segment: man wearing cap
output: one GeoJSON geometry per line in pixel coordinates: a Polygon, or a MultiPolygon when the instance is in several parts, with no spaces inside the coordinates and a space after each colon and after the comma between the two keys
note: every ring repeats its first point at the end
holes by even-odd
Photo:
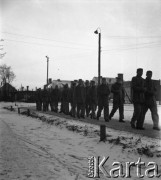
{"type": "Polygon", "coordinates": [[[154,81],[150,78],[152,78],[152,71],[147,71],[146,74],[145,84],[144,85],[146,89],[145,94],[145,102],[143,110],[143,123],[145,118],[146,113],[148,110],[149,109],[150,109],[152,117],[153,123],[153,129],[156,130],[160,131],[159,124],[159,116],[157,110],[157,106],[156,99],[155,94],[156,96],[156,90],[157,90],[155,86],[154,81]]]}
{"type": "Polygon", "coordinates": [[[111,88],[111,92],[113,93],[113,107],[109,117],[110,120],[114,115],[118,108],[119,110],[119,122],[126,122],[122,119],[124,119],[124,103],[125,95],[123,85],[122,79],[120,77],[116,77],[116,83],[113,84],[111,88]]]}
{"type": "Polygon", "coordinates": [[[104,118],[107,123],[109,120],[109,99],[110,91],[109,86],[106,82],[106,78],[102,78],[102,84],[98,86],[98,107],[97,116],[97,120],[99,120],[99,118],[101,115],[102,110],[104,109],[104,118]]]}
{"type": "Polygon", "coordinates": [[[143,69],[142,68],[138,68],[137,70],[137,74],[136,76],[132,78],[131,85],[132,99],[134,107],[134,110],[133,115],[131,121],[131,127],[134,128],[141,130],[144,130],[143,125],[143,107],[145,100],[144,93],[146,89],[145,90],[144,83],[144,79],[142,77],[143,73],[143,69]]]}

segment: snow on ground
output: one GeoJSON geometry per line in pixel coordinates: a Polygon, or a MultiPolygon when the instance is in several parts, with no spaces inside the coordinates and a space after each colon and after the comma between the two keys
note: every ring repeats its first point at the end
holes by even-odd
{"type": "MultiPolygon", "coordinates": [[[[108,128],[106,129],[107,135],[107,142],[99,142],[99,127],[95,125],[85,123],[42,113],[31,114],[38,118],[34,118],[20,115],[16,112],[6,110],[1,107],[12,105],[9,103],[1,103],[0,114],[1,112],[0,121],[0,145],[0,179],[8,180],[17,179],[24,180],[22,179],[36,180],[40,179],[45,180],[85,180],[89,179],[87,175],[88,173],[88,157],[93,156],[97,157],[98,156],[109,156],[109,158],[104,166],[108,172],[113,168],[112,163],[115,162],[119,162],[123,163],[125,173],[125,162],[137,162],[139,157],[146,165],[151,161],[156,162],[159,167],[159,171],[161,174],[161,149],[160,140],[139,135],[134,135],[128,132],[115,130],[108,128]]],[[[133,167],[131,172],[132,178],[130,179],[139,179],[137,176],[135,167],[133,167]]],[[[101,178],[93,178],[96,179],[107,179],[101,172],[100,174],[101,178]]],[[[26,106],[25,102],[18,105],[21,106],[26,106]]],[[[146,167],[142,167],[142,172],[146,171],[146,167]]],[[[150,179],[145,176],[143,179],[150,179]]],[[[32,104],[27,104],[27,106],[32,106],[32,104]]],[[[126,179],[120,177],[116,179],[126,179]]]]}

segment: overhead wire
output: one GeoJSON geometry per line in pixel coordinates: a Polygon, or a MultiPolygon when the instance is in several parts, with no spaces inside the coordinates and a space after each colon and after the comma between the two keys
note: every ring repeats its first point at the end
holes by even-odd
{"type": "Polygon", "coordinates": [[[127,40],[132,39],[137,39],[135,38],[140,39],[148,39],[157,38],[161,38],[161,36],[115,36],[109,35],[111,36],[106,36],[106,38],[120,39],[129,39],[127,40]]]}
{"type": "Polygon", "coordinates": [[[95,50],[93,49],[84,48],[80,47],[76,47],[64,46],[58,45],[46,44],[31,42],[23,41],[15,40],[6,38],[3,40],[9,41],[21,43],[31,44],[32,46],[32,44],[36,45],[45,46],[58,47],[63,48],[74,49],[78,49],[91,50],[95,50]]]}
{"type": "MultiPolygon", "coordinates": [[[[154,42],[153,40],[153,42],[139,43],[131,44],[125,45],[121,45],[121,47],[126,47],[124,48],[131,46],[131,47],[135,46],[133,47],[144,45],[156,45],[161,43],[161,41],[156,41],[154,42]]],[[[106,47],[108,46],[104,46],[102,47],[106,47]]],[[[106,51],[106,49],[103,50],[106,51]]]]}
{"type": "Polygon", "coordinates": [[[120,51],[133,50],[145,48],[152,48],[157,47],[161,47],[161,43],[159,46],[159,44],[155,46],[154,45],[152,46],[148,46],[136,47],[122,48],[118,49],[120,48],[116,49],[114,49],[104,50],[101,52],[106,53],[109,51],[109,52],[114,51],[120,51]]]}
{"type": "MultiPolygon", "coordinates": [[[[117,51],[128,50],[144,48],[155,47],[160,47],[160,45],[161,41],[159,41],[153,42],[155,41],[151,42],[142,43],[126,45],[121,45],[120,47],[113,49],[102,49],[102,52],[107,51],[117,51]]],[[[12,39],[4,38],[6,39],[2,39],[5,40],[15,42],[29,44],[31,44],[43,46],[60,47],[60,48],[77,49],[81,49],[93,51],[96,49],[92,49],[80,47],[65,46],[61,45],[45,44],[33,42],[30,42],[12,39]]],[[[31,36],[19,34],[6,32],[2,32],[4,33],[20,36],[28,37],[32,38],[45,40],[50,41],[56,42],[69,43],[78,44],[80,43],[67,42],[51,40],[51,39],[42,38],[31,36]]],[[[123,37],[119,36],[110,36],[108,37],[112,37],[129,38],[146,38],[144,37],[140,37],[142,36],[137,37],[121,36],[123,37]]],[[[147,37],[149,38],[153,38],[150,36],[151,37],[146,36],[147,39],[147,37]]],[[[160,37],[161,39],[161,36],[154,36],[156,37],[160,37]]],[[[105,47],[107,46],[103,46],[103,48],[105,47]]]]}
{"type": "Polygon", "coordinates": [[[70,44],[74,44],[78,46],[91,46],[95,47],[95,46],[83,43],[70,42],[62,41],[55,40],[47,38],[42,38],[29,35],[25,35],[16,33],[4,32],[1,33],[12,35],[26,37],[36,39],[48,41],[61,43],[70,44]]]}
{"type": "Polygon", "coordinates": [[[120,50],[118,51],[122,50],[126,50],[135,49],[147,48],[160,47],[161,45],[161,41],[156,42],[145,43],[141,43],[130,45],[124,45],[118,48],[112,49],[102,49],[103,53],[105,51],[115,51],[120,50]]]}

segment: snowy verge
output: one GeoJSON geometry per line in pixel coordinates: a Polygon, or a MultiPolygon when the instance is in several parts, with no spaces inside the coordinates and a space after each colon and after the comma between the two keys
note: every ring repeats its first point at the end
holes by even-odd
{"type": "MultiPolygon", "coordinates": [[[[154,157],[158,158],[161,157],[161,147],[160,140],[152,138],[150,138],[136,134],[135,136],[132,134],[128,132],[116,130],[109,128],[106,127],[106,133],[107,131],[106,138],[106,143],[109,143],[115,145],[120,146],[122,150],[122,152],[134,153],[136,155],[140,155],[140,156],[144,155],[147,157],[154,157]]],[[[81,122],[81,120],[75,119],[67,119],[63,117],[59,117],[54,115],[46,114],[41,112],[35,111],[30,111],[29,115],[27,109],[23,108],[25,109],[21,109],[21,114],[24,115],[29,116],[33,118],[36,118],[46,123],[51,126],[53,125],[58,127],[62,129],[62,128],[66,128],[70,131],[78,133],[89,138],[95,137],[99,139],[100,133],[100,127],[97,125],[81,122]]],[[[15,109],[10,106],[6,107],[3,108],[13,111],[15,111],[15,109]]]]}

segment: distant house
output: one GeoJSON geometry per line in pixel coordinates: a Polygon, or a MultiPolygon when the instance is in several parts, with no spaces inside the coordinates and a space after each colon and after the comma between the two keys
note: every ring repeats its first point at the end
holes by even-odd
{"type": "Polygon", "coordinates": [[[4,85],[0,87],[0,101],[10,101],[14,100],[14,93],[17,91],[15,87],[14,87],[10,84],[9,83],[5,83],[4,85]]]}
{"type": "Polygon", "coordinates": [[[59,80],[54,80],[50,81],[50,82],[47,87],[49,88],[53,87],[51,88],[55,88],[56,84],[59,88],[63,88],[65,84],[68,84],[68,87],[72,86],[71,85],[71,81],[69,80],[63,80],[57,79],[59,80]]]}

